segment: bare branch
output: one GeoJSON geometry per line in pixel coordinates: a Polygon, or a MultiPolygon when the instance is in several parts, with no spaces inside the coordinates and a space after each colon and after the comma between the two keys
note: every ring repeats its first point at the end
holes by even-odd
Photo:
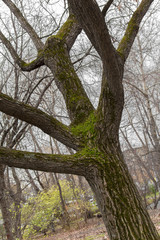
{"type": "Polygon", "coordinates": [[[104,18],[96,2],[91,0],[85,1],[87,0],[80,0],[82,1],[76,0],[68,0],[69,3],[72,9],[72,10],[81,26],[83,28],[87,35],[89,39],[101,57],[103,62],[104,63],[111,67],[111,64],[113,67],[113,63],[115,65],[116,58],[116,52],[112,44],[104,18]]]}
{"type": "Polygon", "coordinates": [[[51,116],[38,109],[35,108],[28,105],[15,100],[8,96],[4,94],[0,93],[0,111],[1,111],[11,116],[15,117],[19,119],[35,126],[41,129],[42,131],[58,140],[59,141],[67,146],[77,150],[80,148],[80,144],[78,140],[70,133],[68,127],[57,120],[51,116]]]}
{"type": "Polygon", "coordinates": [[[40,50],[43,49],[44,45],[37,34],[32,27],[24,17],[20,11],[16,6],[11,0],[3,0],[4,3],[8,6],[11,11],[17,18],[21,25],[27,32],[31,38],[37,49],[38,52],[40,50]]]}
{"type": "Polygon", "coordinates": [[[21,63],[20,65],[19,63],[19,66],[23,72],[24,71],[29,72],[38,68],[44,65],[44,62],[43,53],[39,53],[36,59],[35,58],[32,62],[28,63],[27,63],[22,60],[21,63]]]}
{"type": "Polygon", "coordinates": [[[11,43],[4,35],[0,30],[0,38],[2,42],[9,51],[11,55],[14,60],[18,65],[22,63],[20,62],[22,62],[17,53],[13,47],[11,43]]]}
{"type": "Polygon", "coordinates": [[[107,12],[114,0],[108,0],[108,2],[107,2],[102,10],[103,17],[104,16],[105,16],[107,12]]]}
{"type": "Polygon", "coordinates": [[[125,83],[133,87],[137,90],[146,98],[149,96],[143,91],[135,85],[126,80],[124,80],[125,83]]]}
{"type": "Polygon", "coordinates": [[[40,67],[40,66],[44,65],[43,56],[43,54],[41,53],[39,53],[37,58],[30,63],[25,63],[18,55],[11,43],[4,35],[0,30],[0,38],[2,42],[8,50],[10,53],[16,64],[24,71],[31,71],[35,69],[40,67]]]}
{"type": "Polygon", "coordinates": [[[41,171],[51,172],[62,173],[66,173],[80,175],[84,176],[88,173],[89,165],[89,161],[95,156],[89,157],[81,156],[77,154],[71,155],[49,154],[38,153],[32,152],[19,151],[6,148],[0,147],[0,163],[3,164],[7,165],[11,167],[16,167],[25,169],[29,169],[41,171]]]}

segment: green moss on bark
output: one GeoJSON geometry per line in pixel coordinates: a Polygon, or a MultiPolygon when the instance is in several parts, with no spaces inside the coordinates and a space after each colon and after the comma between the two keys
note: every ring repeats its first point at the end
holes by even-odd
{"type": "Polygon", "coordinates": [[[60,29],[56,35],[57,38],[61,39],[61,40],[66,38],[72,28],[73,25],[76,21],[74,16],[72,14],[63,25],[60,29]]]}
{"type": "Polygon", "coordinates": [[[95,132],[95,128],[96,118],[95,113],[91,113],[87,119],[83,122],[79,124],[74,126],[74,125],[71,126],[71,130],[73,134],[77,136],[81,136],[85,138],[87,138],[85,137],[89,134],[93,134],[94,136],[95,132]]]}
{"type": "Polygon", "coordinates": [[[46,42],[44,54],[46,61],[53,61],[54,67],[54,73],[60,89],[65,99],[65,100],[69,115],[73,124],[78,124],[87,118],[89,114],[93,111],[93,107],[90,102],[77,75],[70,60],[64,41],[56,38],[52,35],[46,42]]]}
{"type": "Polygon", "coordinates": [[[96,120],[96,116],[94,112],[92,112],[86,120],[77,125],[71,125],[71,131],[73,134],[74,135],[82,140],[84,144],[84,150],[83,148],[84,153],[94,149],[96,145],[95,146],[96,134],[95,126],[96,120]]]}
{"type": "Polygon", "coordinates": [[[131,40],[133,33],[134,32],[136,31],[137,32],[139,28],[139,26],[136,21],[137,20],[135,20],[137,16],[135,15],[137,15],[135,12],[128,24],[125,34],[122,39],[117,49],[117,51],[122,58],[125,59],[125,52],[128,47],[128,44],[132,44],[132,40],[131,40]]]}

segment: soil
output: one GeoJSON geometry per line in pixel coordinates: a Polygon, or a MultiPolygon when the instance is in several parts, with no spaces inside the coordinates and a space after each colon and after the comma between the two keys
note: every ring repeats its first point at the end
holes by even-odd
{"type": "MultiPolygon", "coordinates": [[[[108,236],[107,238],[106,230],[104,226],[103,222],[101,218],[92,218],[94,219],[89,219],[86,224],[82,223],[80,223],[75,227],[71,230],[66,231],[64,230],[59,230],[54,233],[55,234],[45,236],[41,235],[36,236],[35,240],[109,240],[108,236]]],[[[149,213],[159,233],[160,233],[160,210],[150,210],[149,213]]]]}

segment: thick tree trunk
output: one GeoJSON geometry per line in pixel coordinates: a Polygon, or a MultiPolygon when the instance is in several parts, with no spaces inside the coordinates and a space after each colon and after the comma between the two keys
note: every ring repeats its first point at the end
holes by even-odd
{"type": "Polygon", "coordinates": [[[111,240],[156,240],[160,239],[156,230],[148,214],[144,208],[142,201],[132,180],[128,171],[127,167],[124,162],[121,153],[116,153],[113,147],[108,154],[102,158],[97,159],[97,163],[88,172],[86,178],[95,194],[96,199],[101,212],[103,217],[104,223],[108,232],[108,234],[111,240]]]}

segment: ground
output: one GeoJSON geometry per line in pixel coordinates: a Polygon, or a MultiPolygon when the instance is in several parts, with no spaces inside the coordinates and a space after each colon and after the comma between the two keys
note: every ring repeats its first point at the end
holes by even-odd
{"type": "MultiPolygon", "coordinates": [[[[103,223],[102,219],[94,218],[93,219],[89,219],[87,224],[84,225],[84,223],[80,224],[76,226],[77,229],[74,228],[73,230],[63,231],[61,229],[61,231],[51,235],[44,237],[41,235],[36,236],[35,240],[109,240],[108,236],[107,238],[106,230],[103,223]]],[[[160,209],[157,210],[150,210],[149,212],[152,219],[160,235],[160,209]]]]}

